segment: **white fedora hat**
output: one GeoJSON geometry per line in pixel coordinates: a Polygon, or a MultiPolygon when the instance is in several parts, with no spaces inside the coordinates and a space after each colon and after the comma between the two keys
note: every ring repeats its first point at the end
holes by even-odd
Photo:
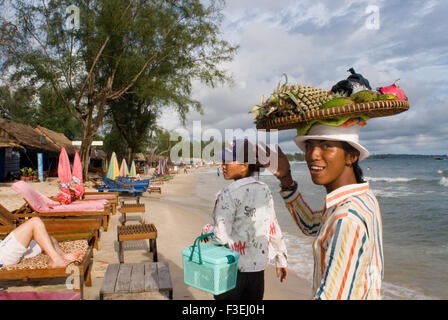
{"type": "Polygon", "coordinates": [[[359,142],[359,125],[353,125],[348,127],[336,126],[331,126],[320,124],[314,124],[310,129],[306,135],[302,136],[295,136],[293,139],[297,146],[304,152],[306,152],[305,143],[306,140],[320,140],[343,141],[348,143],[360,152],[359,160],[363,160],[369,156],[368,150],[362,146],[359,142]]]}

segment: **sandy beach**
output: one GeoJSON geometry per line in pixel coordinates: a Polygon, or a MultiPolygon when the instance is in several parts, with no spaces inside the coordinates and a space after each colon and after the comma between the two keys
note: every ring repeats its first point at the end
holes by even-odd
{"type": "MultiPolygon", "coordinates": [[[[158,255],[158,261],[168,261],[173,287],[173,299],[178,300],[213,300],[212,295],[184,284],[183,275],[181,250],[185,247],[191,245],[200,232],[203,226],[210,221],[214,200],[213,198],[207,200],[197,197],[196,189],[198,181],[197,172],[193,170],[188,174],[180,173],[173,179],[163,185],[162,194],[154,193],[144,193],[141,202],[145,203],[146,210],[145,214],[128,215],[127,224],[143,221],[154,223],[158,231],[157,245],[158,255]]],[[[94,260],[92,274],[92,286],[84,288],[84,300],[99,300],[99,293],[108,264],[118,263],[118,248],[116,230],[122,216],[118,213],[113,215],[107,232],[102,232],[99,246],[99,250],[94,250],[94,260]]],[[[287,281],[281,284],[275,274],[275,269],[273,265],[268,265],[265,276],[265,300],[298,300],[311,298],[311,284],[290,272],[287,281]]],[[[148,242],[143,240],[124,242],[124,258],[126,263],[151,261],[152,257],[148,250],[148,242]]],[[[0,184],[0,201],[7,209],[12,210],[19,208],[24,202],[21,196],[10,188],[10,183],[0,184]]],[[[38,281],[34,281],[28,285],[11,286],[6,289],[10,291],[66,291],[65,284],[55,284],[47,285],[38,281]]],[[[57,178],[51,178],[43,183],[32,181],[31,185],[43,194],[50,196],[58,194],[58,185],[57,178]]],[[[86,191],[95,191],[87,182],[86,191]]],[[[5,285],[0,286],[5,289],[5,285]]]]}

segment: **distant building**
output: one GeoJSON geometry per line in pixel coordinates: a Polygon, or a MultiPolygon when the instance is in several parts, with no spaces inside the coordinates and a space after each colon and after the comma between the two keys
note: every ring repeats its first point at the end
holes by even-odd
{"type": "MultiPolygon", "coordinates": [[[[49,172],[57,172],[57,168],[61,147],[64,146],[72,162],[76,150],[72,143],[65,135],[40,126],[34,128],[28,125],[14,122],[0,118],[0,181],[8,180],[11,175],[19,172],[21,168],[26,167],[37,169],[37,153],[43,153],[43,170],[49,172]]],[[[93,147],[91,156],[92,160],[101,160],[105,159],[105,155],[103,151],[99,150],[94,150],[93,147]]]]}

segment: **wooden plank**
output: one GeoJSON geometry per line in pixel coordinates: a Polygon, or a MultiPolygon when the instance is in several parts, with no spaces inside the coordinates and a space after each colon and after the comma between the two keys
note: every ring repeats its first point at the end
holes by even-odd
{"type": "Polygon", "coordinates": [[[144,288],[145,292],[155,291],[157,290],[158,292],[158,279],[157,264],[152,262],[146,262],[148,263],[144,263],[145,271],[145,286],[144,288]]]}
{"type": "Polygon", "coordinates": [[[159,289],[172,289],[172,284],[170,275],[169,270],[168,262],[164,261],[165,262],[157,262],[158,273],[159,285],[159,289]]]}
{"type": "Polygon", "coordinates": [[[132,271],[132,265],[130,264],[120,264],[120,268],[118,273],[117,280],[115,288],[115,292],[129,292],[130,288],[131,275],[132,271]]]}
{"type": "Polygon", "coordinates": [[[100,294],[108,293],[112,293],[115,291],[115,287],[117,279],[120,264],[110,264],[107,268],[105,276],[103,280],[101,289],[100,290],[100,294]]]}
{"type": "Polygon", "coordinates": [[[134,263],[136,264],[132,264],[132,270],[130,288],[130,292],[134,293],[143,292],[145,288],[144,283],[144,265],[141,263],[134,263]]]}
{"type": "Polygon", "coordinates": [[[157,234],[156,232],[153,232],[149,233],[131,234],[123,235],[119,235],[119,241],[125,241],[138,240],[149,239],[153,239],[157,238],[157,234]]]}

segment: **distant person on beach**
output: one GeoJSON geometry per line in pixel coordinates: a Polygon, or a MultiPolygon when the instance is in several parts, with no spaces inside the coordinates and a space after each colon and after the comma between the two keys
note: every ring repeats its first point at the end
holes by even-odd
{"type": "Polygon", "coordinates": [[[19,263],[24,258],[30,258],[40,254],[43,250],[50,258],[52,267],[64,267],[79,258],[82,252],[70,253],[65,253],[59,245],[57,240],[48,234],[45,225],[39,217],[33,217],[20,225],[9,234],[0,244],[0,263],[2,266],[6,266],[19,263]]]}
{"type": "Polygon", "coordinates": [[[240,252],[236,287],[230,291],[214,296],[216,300],[262,300],[264,293],[264,271],[270,259],[276,263],[276,271],[281,283],[285,281],[288,275],[286,246],[282,238],[282,234],[276,218],[272,195],[268,187],[265,183],[256,180],[252,177],[253,173],[259,169],[255,163],[255,157],[250,165],[248,161],[248,149],[255,146],[249,144],[247,140],[235,140],[232,148],[220,152],[224,179],[234,181],[219,192],[215,204],[213,215],[213,224],[206,225],[201,234],[214,233],[210,238],[213,243],[220,244],[227,244],[231,249],[240,252]],[[237,154],[244,155],[244,159],[237,161],[237,154]]]}
{"type": "Polygon", "coordinates": [[[220,174],[220,170],[218,166],[217,171],[217,175],[219,178],[220,174]]]}
{"type": "MultiPolygon", "coordinates": [[[[306,235],[315,237],[313,244],[314,260],[313,299],[381,299],[380,293],[383,276],[383,264],[382,221],[378,201],[370,189],[369,183],[364,181],[358,161],[368,157],[368,152],[359,142],[359,126],[338,127],[319,124],[314,124],[306,135],[296,136],[293,140],[304,153],[312,181],[316,184],[324,186],[327,193],[323,210],[314,211],[307,204],[299,191],[300,182],[295,182],[291,174],[289,161],[277,145],[277,168],[270,168],[270,163],[263,164],[280,180],[281,194],[289,211],[302,232],[306,235]]],[[[273,151],[263,144],[269,159],[273,159],[273,151]]]]}

